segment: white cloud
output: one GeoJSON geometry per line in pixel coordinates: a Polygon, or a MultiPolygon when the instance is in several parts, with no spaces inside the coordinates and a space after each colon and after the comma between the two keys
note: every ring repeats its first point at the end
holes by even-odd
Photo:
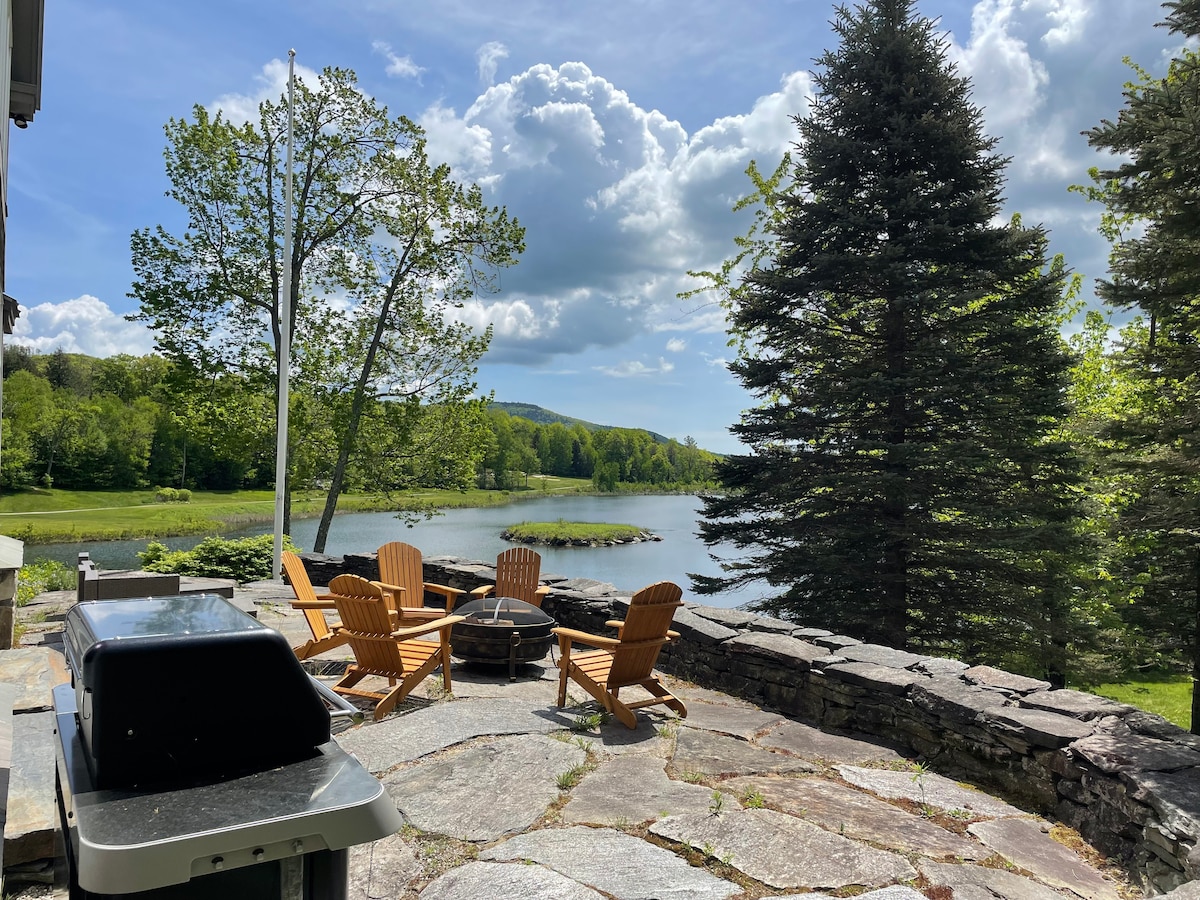
{"type": "MultiPolygon", "coordinates": [[[[229,121],[240,124],[250,121],[257,121],[259,106],[265,100],[276,102],[287,94],[289,62],[276,58],[265,64],[254,80],[256,87],[251,93],[233,93],[222,95],[207,105],[210,110],[221,110],[229,121]]],[[[320,78],[317,71],[297,63],[295,67],[296,78],[314,87],[320,78]]]]}
{"type": "Polygon", "coordinates": [[[383,41],[377,40],[372,42],[372,50],[387,60],[385,71],[388,76],[402,78],[416,78],[425,70],[416,64],[410,56],[401,56],[395,53],[390,45],[383,41]]]}
{"type": "Polygon", "coordinates": [[[459,178],[480,183],[526,227],[527,250],[518,266],[502,274],[506,297],[480,299],[464,317],[478,324],[495,322],[494,358],[539,362],[584,348],[614,346],[645,331],[721,331],[725,318],[718,306],[690,314],[700,304],[679,301],[676,294],[693,284],[687,269],[715,269],[732,250],[734,236],[745,230],[748,217],[731,213],[732,205],[751,188],[744,171],[753,159],[769,171],[797,137],[791,115],[807,110],[810,81],[803,72],[783,77],[778,91],[758,99],[747,114],[720,118],[692,134],[659,111],[642,109],[627,94],[580,62],[569,62],[556,67],[540,63],[484,91],[461,116],[442,105],[430,106],[422,118],[433,160],[450,162],[459,178]]]}
{"type": "Polygon", "coordinates": [[[81,353],[96,357],[107,357],[117,354],[144,355],[153,351],[154,344],[153,335],[144,324],[126,321],[122,316],[115,314],[107,304],[92,295],[85,295],[59,303],[44,303],[20,309],[11,340],[40,353],[49,353],[59,349],[74,353],[81,353]]]}
{"type": "Polygon", "coordinates": [[[496,41],[491,41],[480,46],[476,52],[476,57],[480,82],[489,86],[494,84],[499,62],[509,56],[509,51],[503,43],[496,41]]]}
{"type": "Polygon", "coordinates": [[[677,353],[681,352],[687,347],[687,343],[685,340],[677,338],[668,339],[666,346],[667,352],[677,353]]]}
{"type": "Polygon", "coordinates": [[[621,362],[615,366],[596,366],[595,370],[611,377],[624,378],[649,376],[669,373],[674,370],[674,364],[660,357],[657,365],[647,365],[643,362],[627,360],[621,362]]]}

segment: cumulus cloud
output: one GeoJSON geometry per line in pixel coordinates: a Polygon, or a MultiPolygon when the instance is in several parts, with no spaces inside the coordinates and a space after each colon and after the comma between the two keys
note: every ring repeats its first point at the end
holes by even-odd
{"type": "Polygon", "coordinates": [[[28,347],[38,353],[51,353],[58,349],[98,357],[106,357],[117,354],[144,355],[152,352],[154,345],[153,335],[144,324],[129,322],[111,310],[107,304],[92,295],[85,295],[59,303],[46,303],[21,308],[11,339],[13,343],[28,347]]]}
{"type": "Polygon", "coordinates": [[[619,378],[644,377],[669,373],[674,370],[674,364],[660,357],[656,365],[648,365],[640,361],[626,360],[612,367],[602,366],[593,367],[598,371],[607,376],[619,378]]]}
{"type": "Polygon", "coordinates": [[[682,352],[687,347],[687,343],[685,340],[677,338],[671,338],[666,345],[666,349],[668,352],[677,353],[682,352]]]}
{"type": "MultiPolygon", "coordinates": [[[[229,121],[240,124],[257,119],[259,106],[264,100],[277,101],[287,94],[289,66],[288,61],[276,58],[265,64],[253,80],[254,86],[250,93],[231,93],[222,95],[207,105],[211,111],[221,110],[229,121]]],[[[296,78],[310,85],[316,85],[320,76],[317,71],[297,63],[295,67],[296,78]]]]}
{"type": "Polygon", "coordinates": [[[718,307],[690,316],[697,304],[678,301],[677,293],[692,285],[687,269],[715,268],[732,250],[734,236],[744,231],[748,218],[731,213],[732,205],[751,188],[744,171],[752,160],[772,169],[796,137],[791,115],[806,112],[810,87],[808,75],[794,72],[781,79],[779,90],[759,99],[746,114],[719,118],[691,134],[659,110],[645,110],[611,82],[578,61],[555,66],[539,64],[485,90],[464,113],[434,105],[421,117],[433,159],[450,163],[459,178],[479,183],[526,226],[527,250],[519,265],[503,274],[504,296],[480,300],[463,312],[465,320],[496,325],[491,355],[501,361],[541,362],[588,347],[612,347],[646,330],[721,331],[725,320],[718,307]]]}
{"type": "Polygon", "coordinates": [[[408,78],[416,78],[425,70],[416,64],[410,56],[401,56],[395,53],[392,48],[387,42],[377,40],[372,43],[373,51],[387,59],[386,74],[391,77],[408,78]]]}
{"type": "Polygon", "coordinates": [[[480,82],[489,86],[494,84],[499,62],[509,56],[509,51],[503,43],[496,41],[491,41],[480,46],[476,52],[476,56],[479,78],[480,82]]]}

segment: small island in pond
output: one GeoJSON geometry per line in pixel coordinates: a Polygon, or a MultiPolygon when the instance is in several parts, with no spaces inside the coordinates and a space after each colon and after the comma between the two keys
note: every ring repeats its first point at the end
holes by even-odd
{"type": "Polygon", "coordinates": [[[661,537],[637,526],[617,524],[579,522],[569,522],[559,520],[555,522],[539,523],[524,522],[507,528],[500,534],[503,539],[517,543],[589,547],[612,546],[650,541],[660,541],[661,537]]]}

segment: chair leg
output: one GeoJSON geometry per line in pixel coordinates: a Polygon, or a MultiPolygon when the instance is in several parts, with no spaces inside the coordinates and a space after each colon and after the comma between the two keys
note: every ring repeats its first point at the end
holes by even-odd
{"type": "Polygon", "coordinates": [[[643,683],[643,687],[655,696],[661,699],[662,703],[675,712],[682,718],[686,718],[687,714],[686,706],[660,683],[656,677],[643,683]]]}
{"type": "Polygon", "coordinates": [[[558,663],[560,669],[559,686],[557,701],[557,706],[560,708],[566,705],[567,684],[569,675],[570,660],[568,656],[561,656],[558,663]]]}
{"type": "Polygon", "coordinates": [[[628,728],[632,730],[637,729],[637,720],[634,712],[617,698],[614,691],[610,691],[605,694],[606,700],[605,705],[609,712],[613,714],[618,720],[628,728]]]}

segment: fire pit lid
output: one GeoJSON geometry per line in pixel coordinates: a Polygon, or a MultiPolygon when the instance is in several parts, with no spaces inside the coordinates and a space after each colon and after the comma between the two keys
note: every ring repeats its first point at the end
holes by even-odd
{"type": "Polygon", "coordinates": [[[491,625],[507,627],[530,625],[554,625],[554,619],[538,607],[515,598],[501,597],[489,597],[474,600],[454,608],[454,614],[466,616],[466,621],[458,624],[491,625]]]}

